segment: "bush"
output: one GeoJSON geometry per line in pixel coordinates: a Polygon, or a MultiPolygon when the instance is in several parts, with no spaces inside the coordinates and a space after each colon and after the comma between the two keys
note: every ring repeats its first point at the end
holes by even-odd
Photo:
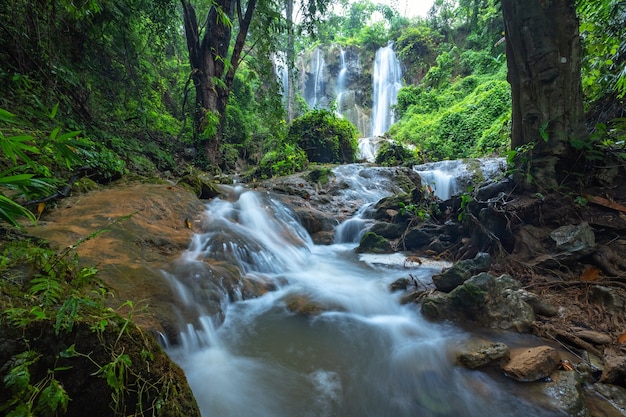
{"type": "Polygon", "coordinates": [[[414,165],[416,161],[415,153],[407,147],[401,144],[394,142],[384,142],[379,150],[375,160],[376,163],[383,166],[395,166],[407,164],[408,165],[414,165]]]}
{"type": "Polygon", "coordinates": [[[309,161],[324,163],[349,163],[354,162],[358,146],[357,141],[358,132],[355,126],[347,120],[340,118],[330,111],[325,109],[315,109],[294,120],[289,128],[287,136],[287,143],[297,146],[305,152],[309,161]]]}
{"type": "Polygon", "coordinates": [[[305,152],[296,145],[288,144],[281,144],[278,149],[266,153],[261,160],[257,176],[264,178],[268,178],[274,176],[280,176],[289,175],[302,170],[308,165],[308,161],[305,152]]]}

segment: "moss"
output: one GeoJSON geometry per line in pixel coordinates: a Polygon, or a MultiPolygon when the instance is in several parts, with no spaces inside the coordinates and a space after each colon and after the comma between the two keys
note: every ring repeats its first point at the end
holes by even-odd
{"type": "Polygon", "coordinates": [[[356,251],[359,253],[388,253],[393,252],[390,243],[383,237],[375,233],[371,232],[365,233],[360,242],[359,246],[356,251]]]}
{"type": "Polygon", "coordinates": [[[315,183],[318,183],[324,185],[329,182],[329,177],[334,176],[334,174],[330,168],[326,167],[315,167],[307,176],[308,181],[315,183]]]}

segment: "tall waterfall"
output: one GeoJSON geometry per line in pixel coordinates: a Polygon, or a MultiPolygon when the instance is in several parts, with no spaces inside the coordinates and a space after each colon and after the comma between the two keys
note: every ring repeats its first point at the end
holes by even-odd
{"type": "Polygon", "coordinates": [[[343,105],[343,99],[346,93],[346,81],[348,70],[346,59],[346,52],[343,48],[340,51],[340,60],[341,64],[339,72],[337,77],[336,88],[336,105],[338,110],[341,115],[344,106],[343,105]]]}
{"type": "Polygon", "coordinates": [[[373,105],[371,123],[371,136],[378,136],[384,134],[394,121],[392,106],[396,104],[398,92],[402,86],[402,74],[400,64],[393,49],[393,44],[389,43],[386,47],[379,49],[376,54],[373,70],[373,105]]]}
{"type": "Polygon", "coordinates": [[[313,53],[311,67],[312,79],[307,80],[305,94],[305,100],[310,108],[319,107],[325,107],[324,99],[326,94],[325,89],[324,73],[327,69],[322,50],[320,48],[316,48],[313,53]]]}

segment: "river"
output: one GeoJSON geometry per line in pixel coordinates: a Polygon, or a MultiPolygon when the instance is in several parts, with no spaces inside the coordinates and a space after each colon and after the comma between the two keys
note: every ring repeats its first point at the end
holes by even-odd
{"type": "MultiPolygon", "coordinates": [[[[204,226],[181,259],[186,263],[223,262],[236,265],[247,279],[273,284],[274,290],[250,300],[222,293],[220,314],[209,314],[198,293],[203,286],[188,283],[208,278],[200,274],[190,277],[169,276],[185,302],[198,310],[196,324],[183,324],[179,345],[168,347],[168,353],[184,370],[204,417],[373,416],[467,417],[500,416],[554,416],[563,414],[523,399],[517,386],[491,373],[467,370],[455,364],[455,353],[472,335],[456,326],[429,322],[422,318],[417,304],[401,305],[398,294],[390,292],[389,284],[400,277],[412,276],[428,286],[431,276],[446,265],[433,261],[407,268],[402,254],[367,255],[355,253],[356,243],[348,242],[316,246],[288,209],[270,194],[233,187],[229,196],[215,199],[207,204],[204,226]]],[[[372,201],[390,192],[380,188],[380,194],[370,196],[372,201]]]]}

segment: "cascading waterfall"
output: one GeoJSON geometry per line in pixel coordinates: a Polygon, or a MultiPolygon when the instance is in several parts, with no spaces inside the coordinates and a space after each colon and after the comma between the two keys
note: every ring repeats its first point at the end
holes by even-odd
{"type": "Polygon", "coordinates": [[[340,51],[340,56],[341,66],[337,77],[336,88],[336,106],[340,114],[342,114],[343,108],[343,99],[346,92],[346,81],[348,70],[346,59],[346,51],[342,49],[340,51]]]}
{"type": "Polygon", "coordinates": [[[321,49],[316,48],[313,53],[311,64],[312,75],[313,79],[308,81],[305,95],[307,104],[311,109],[319,106],[323,107],[326,103],[324,103],[325,91],[324,73],[326,70],[326,63],[321,49]]]}
{"type": "MultiPolygon", "coordinates": [[[[184,370],[204,417],[283,417],[386,416],[405,417],[554,416],[558,414],[527,402],[507,390],[506,385],[486,373],[467,370],[454,365],[453,348],[469,335],[451,326],[429,323],[422,318],[415,305],[402,305],[397,295],[390,293],[388,287],[395,279],[408,274],[425,283],[443,265],[425,262],[420,267],[404,268],[402,255],[355,255],[355,244],[314,245],[289,210],[266,193],[234,188],[229,199],[215,199],[207,204],[204,231],[196,235],[182,262],[211,263],[235,265],[247,278],[273,282],[275,290],[248,300],[223,301],[223,315],[218,319],[206,315],[197,319],[197,325],[181,324],[180,345],[167,347],[169,354],[184,370]],[[293,312],[300,304],[304,313],[293,312]]],[[[201,303],[199,293],[205,286],[202,276],[173,277],[189,303],[201,303]],[[184,290],[191,280],[197,288],[184,290]]],[[[337,171],[335,175],[344,175],[347,183],[365,183],[379,172],[350,166],[337,171]]],[[[371,199],[391,191],[383,180],[376,188],[350,190],[356,195],[371,193],[371,199]]],[[[207,311],[201,305],[196,311],[207,311]]]]}
{"type": "Polygon", "coordinates": [[[400,64],[393,49],[393,43],[390,42],[387,46],[378,50],[376,54],[373,70],[373,105],[371,123],[371,132],[370,136],[374,137],[384,134],[394,121],[392,106],[396,104],[398,92],[402,86],[402,74],[400,64]]]}
{"type": "Polygon", "coordinates": [[[476,182],[475,178],[478,177],[484,179],[494,178],[498,173],[504,174],[506,167],[506,162],[504,158],[483,158],[479,159],[441,161],[414,166],[413,169],[420,175],[423,185],[428,186],[432,189],[434,195],[444,201],[454,196],[467,191],[470,185],[476,182]]]}

